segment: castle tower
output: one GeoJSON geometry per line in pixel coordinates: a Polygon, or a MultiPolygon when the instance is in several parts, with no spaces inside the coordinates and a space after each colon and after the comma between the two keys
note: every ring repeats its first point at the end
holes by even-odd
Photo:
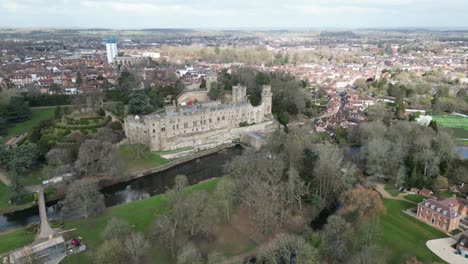
{"type": "Polygon", "coordinates": [[[264,85],[262,89],[262,93],[261,98],[262,96],[262,102],[264,114],[264,116],[266,116],[270,117],[272,112],[272,97],[271,86],[269,85],[264,85]]]}
{"type": "Polygon", "coordinates": [[[209,92],[211,87],[211,83],[213,82],[217,82],[217,74],[215,73],[212,73],[208,74],[204,77],[206,81],[207,91],[209,92]]]}
{"type": "Polygon", "coordinates": [[[237,85],[232,87],[232,102],[242,102],[246,100],[246,88],[245,86],[237,85]]]}

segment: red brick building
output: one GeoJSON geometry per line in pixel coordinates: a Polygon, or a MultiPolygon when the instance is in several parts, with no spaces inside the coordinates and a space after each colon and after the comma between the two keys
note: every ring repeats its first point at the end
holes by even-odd
{"type": "Polygon", "coordinates": [[[421,220],[444,232],[450,232],[458,228],[460,222],[460,218],[465,216],[467,214],[468,206],[468,200],[454,197],[453,197],[438,201],[434,199],[429,199],[418,204],[417,217],[421,220]]]}

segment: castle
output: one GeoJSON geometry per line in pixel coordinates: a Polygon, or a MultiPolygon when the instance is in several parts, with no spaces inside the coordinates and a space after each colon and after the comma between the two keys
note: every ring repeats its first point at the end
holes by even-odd
{"type": "Polygon", "coordinates": [[[208,90],[188,91],[178,97],[179,106],[166,106],[164,114],[153,114],[142,116],[126,116],[124,124],[127,142],[131,144],[140,143],[150,146],[150,151],[172,150],[190,147],[198,150],[215,147],[226,143],[230,143],[248,133],[255,132],[267,132],[273,128],[271,86],[263,86],[261,97],[261,104],[257,106],[252,106],[246,97],[246,86],[233,86],[232,94],[226,96],[228,102],[224,103],[220,101],[200,101],[198,98],[207,98],[208,90]],[[187,101],[181,102],[181,98],[187,101]],[[191,98],[192,94],[196,98],[191,98]]]}

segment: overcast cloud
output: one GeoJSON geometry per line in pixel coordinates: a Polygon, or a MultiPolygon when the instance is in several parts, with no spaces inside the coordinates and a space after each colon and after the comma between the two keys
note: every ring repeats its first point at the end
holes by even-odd
{"type": "Polygon", "coordinates": [[[320,28],[399,27],[459,27],[468,28],[468,0],[313,0],[148,0],[135,1],[127,0],[0,0],[0,27],[94,27],[117,28],[292,28],[296,27],[305,28],[320,28]]]}

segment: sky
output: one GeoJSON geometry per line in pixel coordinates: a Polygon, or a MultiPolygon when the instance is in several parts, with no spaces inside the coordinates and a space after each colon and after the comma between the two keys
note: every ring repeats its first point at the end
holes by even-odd
{"type": "Polygon", "coordinates": [[[197,28],[218,29],[241,28],[380,28],[417,27],[468,28],[468,0],[279,0],[135,0],[0,0],[0,27],[17,27],[40,28],[44,27],[65,28],[113,28],[117,29],[134,28],[197,28]]]}

